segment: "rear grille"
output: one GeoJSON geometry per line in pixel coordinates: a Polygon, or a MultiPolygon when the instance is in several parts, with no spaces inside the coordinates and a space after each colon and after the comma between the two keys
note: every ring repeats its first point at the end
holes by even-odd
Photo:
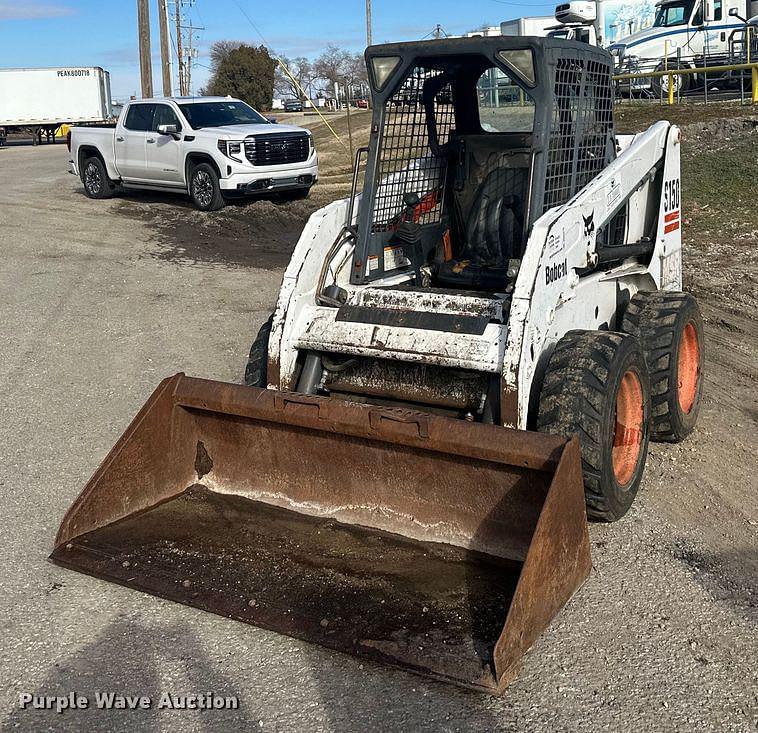
{"type": "Polygon", "coordinates": [[[307,133],[287,133],[262,135],[257,137],[250,137],[245,140],[245,154],[247,159],[251,164],[256,166],[279,165],[306,161],[309,154],[309,137],[307,133]]]}

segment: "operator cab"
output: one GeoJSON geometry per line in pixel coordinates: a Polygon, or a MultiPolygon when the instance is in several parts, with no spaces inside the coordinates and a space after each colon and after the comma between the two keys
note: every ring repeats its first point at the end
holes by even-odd
{"type": "Polygon", "coordinates": [[[351,282],[364,284],[410,274],[412,286],[505,294],[512,289],[533,223],[546,211],[567,201],[608,164],[614,155],[611,87],[611,57],[605,52],[582,44],[555,39],[494,37],[372,46],[366,53],[374,100],[372,132],[358,227],[351,282]]]}

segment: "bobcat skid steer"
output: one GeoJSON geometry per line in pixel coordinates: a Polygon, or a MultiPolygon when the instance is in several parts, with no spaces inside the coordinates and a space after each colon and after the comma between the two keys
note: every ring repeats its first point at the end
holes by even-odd
{"type": "Polygon", "coordinates": [[[253,344],[244,387],[175,375],[161,384],[63,518],[52,558],[62,565],[243,621],[475,689],[499,693],[516,674],[524,654],[590,572],[587,518],[615,521],[629,509],[640,482],[649,439],[682,440],[693,428],[700,400],[703,333],[697,306],[681,289],[679,130],[662,121],[634,138],[614,135],[610,55],[588,45],[551,39],[497,37],[373,46],[365,52],[374,99],[370,146],[357,156],[352,196],[317,211],[307,223],[285,274],[275,312],[253,344]],[[358,196],[359,168],[366,152],[363,190],[358,196]]]}

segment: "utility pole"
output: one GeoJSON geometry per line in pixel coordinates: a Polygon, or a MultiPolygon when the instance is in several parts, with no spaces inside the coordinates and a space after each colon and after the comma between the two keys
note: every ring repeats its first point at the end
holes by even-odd
{"type": "Polygon", "coordinates": [[[194,4],[194,0],[173,0],[175,8],[175,23],[177,44],[179,88],[179,96],[189,96],[191,92],[191,75],[193,60],[197,54],[197,50],[194,46],[194,32],[206,28],[193,26],[191,22],[187,25],[183,24],[182,14],[184,6],[190,7],[194,4]],[[188,35],[183,35],[186,30],[188,35]]]}
{"type": "Polygon", "coordinates": [[[160,31],[161,63],[162,67],[162,77],[163,95],[169,97],[173,95],[172,84],[172,57],[170,45],[170,40],[168,24],[168,0],[158,0],[160,31]]]}
{"type": "Polygon", "coordinates": [[[181,12],[181,8],[182,0],[175,0],[175,18],[178,67],[179,96],[186,96],[185,91],[184,67],[183,60],[182,35],[181,12]]]}
{"type": "Polygon", "coordinates": [[[137,0],[138,20],[138,32],[140,63],[141,83],[142,96],[150,99],[153,95],[152,69],[151,58],[150,35],[149,7],[148,0],[137,0]]]}
{"type": "Polygon", "coordinates": [[[372,45],[372,15],[371,0],[365,0],[366,14],[366,30],[367,46],[372,45]]]}
{"type": "Polygon", "coordinates": [[[188,40],[186,53],[185,76],[186,87],[185,96],[189,96],[191,93],[191,74],[193,61],[197,54],[197,50],[194,46],[194,39],[193,37],[194,31],[206,29],[203,27],[194,27],[191,23],[187,26],[182,26],[182,28],[188,31],[188,40]]]}

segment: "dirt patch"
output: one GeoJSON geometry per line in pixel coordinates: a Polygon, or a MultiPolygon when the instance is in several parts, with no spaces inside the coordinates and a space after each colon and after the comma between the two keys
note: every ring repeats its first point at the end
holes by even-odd
{"type": "Polygon", "coordinates": [[[750,119],[758,121],[758,110],[751,106],[745,106],[736,101],[705,104],[700,102],[679,104],[674,106],[662,105],[656,102],[645,102],[623,103],[616,106],[614,114],[618,133],[628,134],[642,131],[659,120],[666,120],[683,127],[688,127],[712,123],[714,129],[731,125],[735,119],[750,119]]]}
{"type": "Polygon", "coordinates": [[[753,118],[694,122],[684,127],[682,158],[684,289],[697,297],[705,321],[706,349],[703,403],[697,429],[682,445],[652,445],[646,470],[646,490],[657,510],[675,526],[688,528],[686,541],[678,538],[673,556],[691,567],[700,582],[716,598],[722,598],[744,617],[754,619],[758,602],[755,591],[758,566],[755,544],[757,521],[754,502],[756,438],[758,404],[754,390],[758,376],[758,323],[754,308],[758,295],[758,211],[754,203],[755,182],[758,178],[758,131],[753,118]]]}
{"type": "MultiPolygon", "coordinates": [[[[286,267],[304,226],[312,213],[330,202],[348,195],[351,181],[351,160],[347,144],[347,119],[343,117],[329,122],[344,143],[339,143],[325,123],[317,119],[308,119],[304,125],[312,129],[319,154],[320,169],[318,182],[307,199],[299,201],[288,201],[283,197],[275,197],[232,201],[219,212],[200,212],[184,197],[137,191],[126,194],[118,201],[117,214],[145,222],[155,234],[154,246],[146,255],[165,261],[231,267],[246,267],[274,270],[286,267]]],[[[370,125],[370,113],[361,112],[352,114],[351,127],[356,147],[366,143],[370,125]]]]}
{"type": "Polygon", "coordinates": [[[178,197],[131,194],[118,202],[118,214],[146,222],[155,233],[154,247],[146,255],[160,260],[190,264],[202,264],[265,269],[280,269],[286,266],[301,232],[311,213],[322,204],[310,200],[291,202],[264,200],[236,202],[217,212],[200,212],[178,197]]]}

